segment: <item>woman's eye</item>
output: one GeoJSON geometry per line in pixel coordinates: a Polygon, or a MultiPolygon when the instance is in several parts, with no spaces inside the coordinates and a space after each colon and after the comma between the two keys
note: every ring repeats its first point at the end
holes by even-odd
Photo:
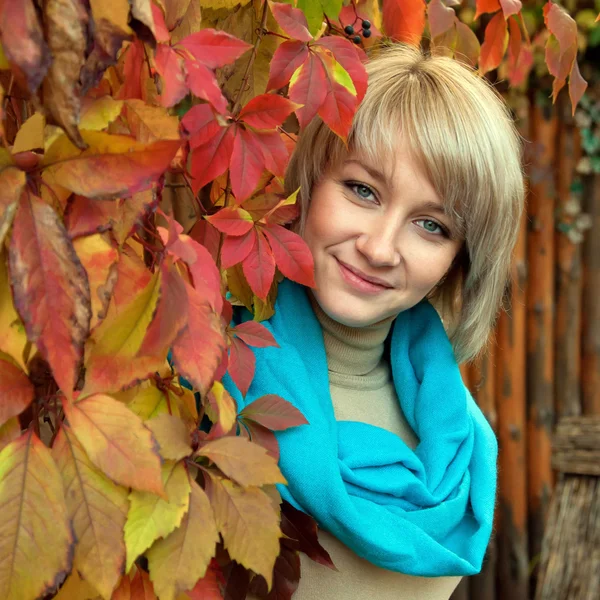
{"type": "Polygon", "coordinates": [[[416,221],[426,231],[438,235],[445,235],[445,230],[435,221],[427,219],[421,219],[416,221]]]}
{"type": "Polygon", "coordinates": [[[348,185],[352,190],[360,199],[372,201],[376,199],[371,188],[367,185],[349,182],[348,185]]]}

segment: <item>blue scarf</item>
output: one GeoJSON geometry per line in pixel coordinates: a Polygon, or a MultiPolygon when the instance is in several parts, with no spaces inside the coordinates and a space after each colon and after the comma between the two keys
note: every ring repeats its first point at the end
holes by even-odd
{"type": "MultiPolygon", "coordinates": [[[[495,500],[497,443],[489,424],[464,386],[448,337],[434,308],[426,300],[396,317],[391,335],[391,367],[395,388],[404,414],[421,442],[413,451],[396,434],[363,422],[336,421],[329,389],[328,370],[322,330],[303,287],[286,279],[280,284],[273,318],[263,324],[271,331],[281,348],[253,348],[257,361],[256,375],[245,399],[227,375],[223,382],[241,409],[263,394],[278,394],[303,412],[310,424],[276,433],[281,453],[280,466],[289,486],[278,486],[282,498],[314,518],[322,526],[360,556],[381,568],[418,576],[469,575],[479,572],[491,533],[495,500]]],[[[236,314],[236,323],[253,318],[245,309],[236,314]]]]}

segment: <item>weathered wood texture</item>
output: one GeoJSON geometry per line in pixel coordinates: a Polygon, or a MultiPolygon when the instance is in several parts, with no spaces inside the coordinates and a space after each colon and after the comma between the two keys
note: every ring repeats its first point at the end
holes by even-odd
{"type": "MultiPolygon", "coordinates": [[[[537,559],[541,551],[541,543],[553,485],[553,475],[551,465],[551,434],[554,421],[554,324],[555,246],[554,241],[556,190],[554,180],[558,121],[556,108],[546,99],[545,103],[537,102],[532,109],[531,132],[534,148],[530,175],[528,250],[527,329],[527,387],[528,425],[527,429],[528,463],[527,480],[529,513],[528,524],[530,558],[537,559]]],[[[534,586],[536,568],[531,581],[534,586]]]]}
{"type": "Polygon", "coordinates": [[[552,500],[542,552],[539,580],[535,600],[594,600],[600,597],[600,481],[598,463],[600,456],[600,417],[583,417],[569,417],[559,422],[554,440],[553,458],[560,475],[552,500]],[[590,458],[590,453],[595,455],[595,464],[590,458]]]}

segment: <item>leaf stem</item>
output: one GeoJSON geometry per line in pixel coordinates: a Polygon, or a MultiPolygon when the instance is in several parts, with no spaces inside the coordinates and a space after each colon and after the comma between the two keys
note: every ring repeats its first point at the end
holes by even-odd
{"type": "Polygon", "coordinates": [[[239,91],[235,100],[232,112],[233,117],[236,118],[241,109],[241,97],[247,85],[251,69],[257,54],[257,51],[263,36],[267,33],[266,28],[266,24],[268,13],[268,3],[264,2],[258,34],[249,59],[246,68],[239,91]]]}

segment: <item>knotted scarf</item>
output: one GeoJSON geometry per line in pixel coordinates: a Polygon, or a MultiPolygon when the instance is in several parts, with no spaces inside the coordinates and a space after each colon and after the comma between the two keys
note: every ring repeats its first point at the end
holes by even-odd
{"type": "MultiPolygon", "coordinates": [[[[280,284],[273,318],[263,323],[273,334],[280,347],[252,348],[256,356],[256,374],[244,399],[228,375],[223,381],[241,409],[263,394],[277,394],[295,405],[310,423],[276,433],[280,448],[280,467],[289,485],[278,485],[282,498],[309,515],[356,553],[379,567],[416,576],[472,575],[479,572],[492,529],[496,483],[497,441],[490,427],[464,385],[450,343],[437,312],[426,300],[397,316],[392,327],[390,361],[394,385],[405,416],[421,442],[413,451],[395,434],[367,423],[336,420],[329,389],[327,360],[321,327],[314,313],[305,288],[286,279],[280,284]]],[[[237,323],[253,318],[245,309],[236,313],[237,323]]]]}

